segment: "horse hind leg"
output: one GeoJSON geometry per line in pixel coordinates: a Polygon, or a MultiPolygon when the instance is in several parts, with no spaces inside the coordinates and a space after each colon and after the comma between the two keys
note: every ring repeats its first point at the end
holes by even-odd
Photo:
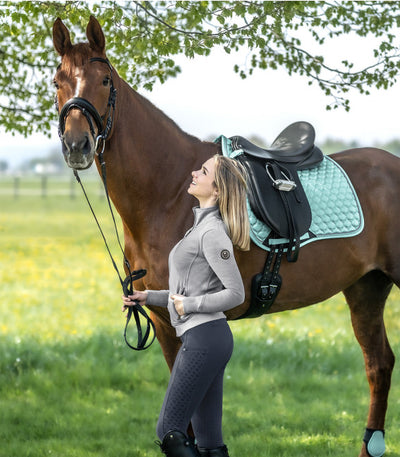
{"type": "Polygon", "coordinates": [[[376,456],[382,456],[385,448],[383,436],[391,379],[395,358],[388,341],[383,317],[385,304],[393,283],[385,274],[377,270],[367,274],[343,292],[350,308],[352,324],[354,332],[363,352],[367,377],[370,389],[370,403],[367,424],[367,430],[359,457],[376,456]]]}

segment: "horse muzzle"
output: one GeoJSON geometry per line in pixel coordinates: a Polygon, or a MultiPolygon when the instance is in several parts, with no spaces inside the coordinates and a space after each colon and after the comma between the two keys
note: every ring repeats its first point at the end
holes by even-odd
{"type": "Polygon", "coordinates": [[[62,151],[66,162],[69,167],[78,170],[88,169],[92,164],[94,160],[96,147],[94,140],[86,131],[79,136],[72,136],[67,133],[61,138],[62,142],[62,151]]]}
{"type": "Polygon", "coordinates": [[[89,168],[93,162],[96,150],[96,138],[103,129],[102,120],[100,115],[92,104],[84,98],[76,97],[67,101],[61,110],[59,117],[59,135],[62,142],[62,149],[67,165],[72,168],[79,170],[89,168]],[[81,124],[85,121],[85,125],[81,124]]]}

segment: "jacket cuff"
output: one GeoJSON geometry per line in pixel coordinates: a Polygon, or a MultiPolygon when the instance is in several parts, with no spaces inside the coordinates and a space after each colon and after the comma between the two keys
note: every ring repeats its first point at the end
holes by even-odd
{"type": "Polygon", "coordinates": [[[169,292],[168,290],[146,290],[146,291],[148,295],[147,296],[146,305],[150,305],[164,307],[166,308],[168,306],[169,292]]]}
{"type": "Polygon", "coordinates": [[[202,296],[199,296],[195,297],[184,297],[183,299],[183,303],[184,313],[187,314],[195,313],[199,312],[203,297],[202,296]]]}

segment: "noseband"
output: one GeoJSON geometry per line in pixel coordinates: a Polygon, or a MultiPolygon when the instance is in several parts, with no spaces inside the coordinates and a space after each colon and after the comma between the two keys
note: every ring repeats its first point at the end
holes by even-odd
{"type": "Polygon", "coordinates": [[[107,64],[110,70],[111,76],[110,90],[106,112],[102,117],[95,107],[86,99],[79,97],[75,97],[67,101],[62,108],[59,115],[59,125],[58,132],[61,140],[64,134],[65,128],[65,123],[69,113],[73,109],[78,109],[85,117],[87,121],[93,138],[96,139],[96,151],[98,147],[99,140],[102,139],[104,143],[108,136],[112,127],[115,108],[116,94],[117,92],[113,84],[112,71],[112,67],[108,59],[96,57],[90,59],[89,62],[99,62],[107,64]],[[103,123],[106,116],[108,117],[104,129],[103,128],[103,123]],[[94,121],[98,133],[96,137],[96,133],[92,122],[94,121]]]}

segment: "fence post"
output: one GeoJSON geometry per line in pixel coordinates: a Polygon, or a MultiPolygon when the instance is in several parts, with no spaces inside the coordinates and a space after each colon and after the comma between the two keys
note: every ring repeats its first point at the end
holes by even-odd
{"type": "Polygon", "coordinates": [[[46,198],[47,196],[47,183],[48,179],[47,175],[43,174],[41,177],[41,194],[42,198],[46,198]]]}
{"type": "Polygon", "coordinates": [[[16,175],[14,177],[14,197],[16,200],[19,196],[20,181],[20,177],[16,175]]]}

